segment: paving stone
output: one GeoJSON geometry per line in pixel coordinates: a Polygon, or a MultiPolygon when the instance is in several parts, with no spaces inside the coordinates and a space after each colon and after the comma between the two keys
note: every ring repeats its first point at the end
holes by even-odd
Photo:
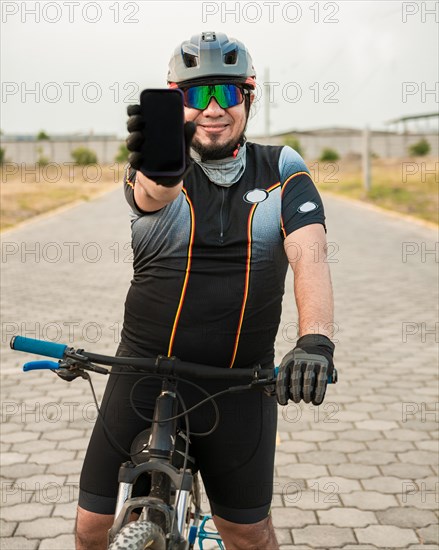
{"type": "Polygon", "coordinates": [[[419,449],[421,450],[425,450],[435,452],[437,453],[439,450],[439,442],[436,440],[427,440],[423,441],[415,442],[415,446],[419,449]]]}
{"type": "Polygon", "coordinates": [[[340,493],[344,493],[351,492],[357,490],[361,490],[361,486],[359,481],[338,476],[328,476],[312,479],[306,479],[307,487],[316,490],[316,488],[321,491],[330,493],[335,492],[340,493]]]}
{"type": "Polygon", "coordinates": [[[294,440],[315,442],[326,441],[333,439],[336,437],[331,433],[326,432],[328,431],[315,430],[307,432],[303,432],[299,434],[294,434],[294,440]]]}
{"type": "Polygon", "coordinates": [[[302,490],[306,488],[306,481],[303,479],[296,479],[276,476],[274,480],[273,487],[273,492],[276,494],[282,494],[297,492],[302,490]]]}
{"type": "Polygon", "coordinates": [[[383,476],[381,477],[372,478],[361,481],[363,485],[366,490],[374,490],[379,492],[393,494],[397,493],[401,493],[403,487],[403,483],[409,481],[397,477],[387,476],[383,476]]]}
{"type": "Polygon", "coordinates": [[[364,441],[370,441],[380,439],[382,436],[378,432],[370,430],[363,430],[356,429],[352,430],[346,430],[343,434],[343,440],[364,441]]]}
{"type": "Polygon", "coordinates": [[[339,527],[364,527],[370,524],[376,524],[378,521],[374,513],[369,511],[364,511],[353,508],[343,508],[332,508],[328,510],[320,510],[316,512],[319,519],[319,524],[330,524],[339,527]]]}
{"type": "Polygon", "coordinates": [[[294,527],[298,528],[317,523],[317,519],[315,513],[311,510],[303,510],[299,508],[290,507],[286,508],[273,508],[271,509],[274,528],[286,528],[290,529],[294,527]]]}
{"type": "Polygon", "coordinates": [[[297,463],[297,459],[295,455],[292,453],[276,452],[275,459],[275,464],[276,466],[287,465],[295,463],[297,463]]]}
{"type": "Polygon", "coordinates": [[[417,530],[421,542],[428,544],[436,544],[439,548],[439,532],[437,523],[425,527],[417,530]]]}
{"type": "Polygon", "coordinates": [[[356,464],[345,464],[343,465],[331,465],[328,467],[331,475],[355,479],[360,479],[370,478],[381,474],[376,466],[356,464]]]}
{"type": "Polygon", "coordinates": [[[402,453],[397,454],[399,460],[404,463],[419,464],[424,464],[428,465],[432,464],[436,464],[438,459],[438,453],[421,450],[415,450],[413,451],[409,451],[402,453]]]}
{"type": "Polygon", "coordinates": [[[79,437],[81,438],[76,438],[60,442],[58,448],[61,448],[65,450],[83,450],[88,446],[89,440],[91,438],[83,437],[79,437]]]}
{"type": "Polygon", "coordinates": [[[83,436],[83,430],[77,430],[70,427],[65,430],[59,430],[53,431],[45,435],[45,439],[52,441],[66,441],[83,436]]]}
{"type": "Polygon", "coordinates": [[[3,519],[7,521],[13,521],[20,518],[20,522],[36,519],[42,517],[50,517],[53,507],[53,506],[49,504],[27,503],[23,503],[18,505],[3,507],[1,513],[3,519]]]}
{"type": "Polygon", "coordinates": [[[406,427],[399,429],[395,429],[388,432],[384,432],[384,436],[389,439],[394,439],[406,441],[412,441],[412,442],[426,439],[425,438],[425,435],[418,431],[409,429],[406,427]]]}
{"type": "Polygon", "coordinates": [[[290,494],[283,495],[283,499],[286,507],[294,506],[306,510],[312,510],[327,509],[332,507],[341,505],[340,498],[337,492],[323,492],[319,490],[318,486],[313,488],[290,494]]]}
{"type": "Polygon", "coordinates": [[[321,465],[307,464],[301,464],[297,463],[292,465],[282,466],[277,467],[277,471],[279,476],[284,476],[292,478],[301,479],[311,478],[323,476],[328,475],[328,471],[326,467],[321,465]]]}
{"type": "Polygon", "coordinates": [[[76,517],[77,505],[76,501],[66,503],[62,504],[56,504],[53,510],[53,517],[60,516],[69,519],[73,519],[76,517]]]}
{"type": "Polygon", "coordinates": [[[49,538],[42,540],[38,550],[72,550],[75,546],[75,538],[73,534],[71,535],[62,535],[53,538],[49,538]]]}
{"type": "Polygon", "coordinates": [[[80,474],[82,468],[83,462],[82,460],[69,460],[54,464],[48,464],[46,472],[48,474],[76,474],[74,473],[80,474]]]}
{"type": "Polygon", "coordinates": [[[325,450],[337,451],[347,453],[353,453],[362,450],[366,450],[366,445],[361,442],[345,440],[332,440],[334,441],[323,442],[319,443],[320,449],[325,450]]]}
{"type": "Polygon", "coordinates": [[[16,536],[24,536],[30,538],[30,537],[42,539],[43,538],[51,538],[63,534],[69,534],[73,532],[74,525],[74,521],[65,519],[60,517],[54,518],[41,518],[31,521],[20,522],[17,528],[16,536]]]}
{"type": "Polygon", "coordinates": [[[378,465],[382,465],[391,463],[396,461],[396,457],[394,453],[379,451],[369,450],[371,451],[359,451],[356,453],[352,453],[348,454],[349,460],[353,463],[365,464],[378,465]]]}
{"type": "Polygon", "coordinates": [[[40,440],[35,440],[30,443],[29,442],[15,443],[12,448],[12,451],[21,452],[29,452],[36,453],[42,451],[52,450],[55,448],[53,442],[42,439],[38,439],[40,440]]]}
{"type": "Polygon", "coordinates": [[[1,440],[6,443],[10,443],[29,442],[35,440],[39,438],[40,434],[36,432],[24,431],[13,431],[13,432],[1,435],[1,440]]]}
{"type": "Polygon", "coordinates": [[[24,464],[18,464],[2,467],[2,475],[6,478],[12,480],[21,477],[44,473],[46,465],[42,465],[33,463],[26,463],[24,464]]]}
{"type": "Polygon", "coordinates": [[[14,452],[4,454],[0,455],[0,464],[2,467],[4,466],[16,464],[21,464],[26,462],[29,456],[29,454],[20,453],[14,452]]]}
{"type": "Polygon", "coordinates": [[[355,533],[359,542],[364,543],[370,543],[382,548],[405,548],[409,544],[418,542],[417,536],[413,530],[409,529],[404,529],[394,526],[372,525],[365,528],[359,528],[355,529],[355,533]]]}
{"type": "Polygon", "coordinates": [[[436,522],[436,515],[431,511],[427,510],[423,510],[413,507],[401,508],[403,507],[395,507],[385,510],[376,512],[376,516],[381,524],[392,525],[408,528],[416,529],[422,527],[424,527],[436,522]]]}
{"type": "Polygon", "coordinates": [[[387,451],[395,453],[414,449],[414,444],[408,441],[392,440],[378,440],[367,442],[367,446],[372,450],[387,451]]]}
{"type": "Polygon", "coordinates": [[[291,545],[292,541],[291,533],[289,529],[276,529],[276,537],[279,544],[282,548],[282,545],[291,545]]]}
{"type": "MultiPolygon", "coordinates": [[[[4,519],[0,519],[0,536],[3,537],[10,537],[12,536],[17,525],[18,524],[10,521],[5,521],[4,519]]],[[[1,546],[1,538],[0,540],[0,548],[1,546]]]]}
{"type": "Polygon", "coordinates": [[[413,479],[431,476],[432,470],[428,466],[424,465],[396,463],[389,464],[380,466],[381,471],[385,475],[400,477],[406,479],[413,479]]]}
{"type": "Polygon", "coordinates": [[[395,428],[400,428],[396,422],[383,420],[362,420],[364,421],[355,422],[355,427],[361,430],[367,430],[380,431],[384,432],[389,430],[393,430],[395,428]]]}
{"type": "Polygon", "coordinates": [[[319,546],[326,548],[340,548],[347,543],[355,542],[355,538],[351,529],[337,527],[326,525],[315,525],[311,526],[307,526],[301,529],[293,529],[292,531],[294,544],[308,543],[311,547],[319,546]]]}
{"type": "Polygon", "coordinates": [[[299,441],[284,441],[286,442],[281,442],[281,444],[277,446],[277,450],[284,452],[288,452],[295,453],[311,451],[318,449],[317,444],[313,442],[299,441]]]}
{"type": "Polygon", "coordinates": [[[397,505],[397,501],[394,495],[387,495],[374,491],[354,491],[354,492],[342,494],[340,496],[344,506],[355,507],[364,510],[382,510],[397,505]]]}
{"type": "Polygon", "coordinates": [[[4,538],[0,539],[1,545],[2,550],[37,550],[39,544],[39,540],[29,540],[23,537],[16,537],[12,538],[4,538]]]}
{"type": "Polygon", "coordinates": [[[29,458],[29,462],[37,462],[40,464],[57,464],[66,461],[74,459],[75,453],[74,451],[60,450],[54,450],[50,451],[46,451],[38,453],[31,454],[29,458]]]}

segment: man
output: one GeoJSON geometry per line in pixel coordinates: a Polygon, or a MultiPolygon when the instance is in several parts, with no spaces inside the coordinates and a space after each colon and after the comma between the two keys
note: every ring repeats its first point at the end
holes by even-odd
{"type": "MultiPolygon", "coordinates": [[[[141,166],[142,127],[147,131],[148,120],[143,120],[138,106],[129,107],[129,143],[131,168],[125,181],[125,194],[134,214],[132,225],[132,244],[134,252],[134,275],[125,305],[125,316],[119,355],[143,356],[174,355],[185,361],[237,369],[258,364],[273,365],[275,338],[280,320],[282,295],[289,262],[295,274],[295,296],[299,314],[300,338],[295,348],[282,361],[275,393],[280,404],[285,405],[289,400],[322,403],[328,377],[333,371],[333,345],[329,338],[333,318],[332,293],[328,264],[324,261],[325,233],[323,205],[302,158],[289,147],[268,147],[246,142],[245,131],[255,88],[255,73],[249,52],[242,43],[221,33],[205,32],[178,46],[169,64],[168,85],[183,90],[185,98],[185,135],[188,148],[193,136],[190,165],[183,177],[149,179],[138,170],[141,166]]],[[[277,404],[275,396],[257,392],[245,392],[218,399],[222,419],[216,431],[207,437],[192,437],[193,452],[201,473],[216,525],[228,550],[276,550],[278,546],[269,513],[272,496],[277,404]]],[[[77,522],[77,548],[105,548],[106,530],[111,526],[117,488],[117,469],[125,457],[109,442],[98,419],[83,467],[77,522]]],[[[128,448],[132,440],[144,427],[130,408],[128,397],[132,381],[116,376],[108,384],[101,409],[121,447],[128,448]],[[111,421],[117,408],[117,420],[111,421]]],[[[212,413],[206,405],[191,417],[191,430],[198,433],[211,427],[212,413]]],[[[159,387],[148,381],[139,398],[145,410],[151,411],[159,387]]],[[[205,383],[204,387],[212,392],[231,384],[205,383]]],[[[183,389],[190,404],[202,398],[183,389]]]]}

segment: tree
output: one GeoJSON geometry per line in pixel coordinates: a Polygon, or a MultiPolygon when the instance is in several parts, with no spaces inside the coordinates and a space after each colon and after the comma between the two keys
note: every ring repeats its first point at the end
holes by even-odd
{"type": "Polygon", "coordinates": [[[423,156],[427,155],[430,151],[431,147],[428,141],[424,138],[421,139],[421,140],[409,146],[409,152],[411,156],[423,156]]]}
{"type": "Polygon", "coordinates": [[[115,161],[119,163],[124,163],[128,161],[129,152],[127,148],[125,143],[121,143],[119,147],[117,155],[115,157],[115,161]]]}
{"type": "Polygon", "coordinates": [[[283,143],[288,146],[295,150],[300,156],[304,157],[304,151],[297,137],[293,135],[290,135],[285,138],[283,143]]]}
{"type": "Polygon", "coordinates": [[[42,130],[37,134],[36,139],[37,141],[50,140],[50,138],[47,133],[43,130],[42,130]]]}
{"type": "Polygon", "coordinates": [[[340,157],[338,153],[335,149],[329,148],[325,148],[322,152],[320,157],[319,160],[323,162],[333,162],[338,161],[340,157]]]}
{"type": "Polygon", "coordinates": [[[79,147],[71,152],[71,155],[77,165],[88,165],[97,163],[97,158],[96,153],[92,150],[88,148],[84,147],[79,147]]]}

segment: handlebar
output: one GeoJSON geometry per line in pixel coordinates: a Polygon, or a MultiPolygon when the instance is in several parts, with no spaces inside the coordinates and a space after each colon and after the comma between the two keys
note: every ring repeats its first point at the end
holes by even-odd
{"type": "MultiPolygon", "coordinates": [[[[50,361],[34,361],[24,364],[24,371],[46,369],[54,370],[64,367],[74,366],[104,374],[110,373],[107,369],[96,367],[93,363],[109,366],[131,366],[147,373],[162,375],[185,375],[193,378],[234,380],[238,379],[249,378],[256,380],[264,377],[272,381],[276,378],[278,367],[262,368],[256,366],[252,368],[229,368],[217,367],[183,361],[175,357],[158,356],[154,358],[118,357],[97,354],[80,349],[76,350],[64,344],[18,336],[11,338],[10,347],[15,350],[56,358],[61,360],[60,364],[50,361]],[[64,359],[66,364],[61,364],[64,359]]],[[[337,372],[334,368],[334,375],[327,378],[329,383],[337,383],[337,372]]]]}

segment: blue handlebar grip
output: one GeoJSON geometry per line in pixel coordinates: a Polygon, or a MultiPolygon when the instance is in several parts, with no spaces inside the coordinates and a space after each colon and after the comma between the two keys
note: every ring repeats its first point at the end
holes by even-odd
{"type": "Polygon", "coordinates": [[[64,357],[65,350],[67,349],[67,345],[57,343],[18,336],[14,336],[11,340],[10,347],[15,350],[51,357],[61,359],[64,357]]]}
{"type": "Polygon", "coordinates": [[[27,362],[27,363],[23,365],[23,370],[24,372],[32,370],[50,369],[51,370],[55,369],[59,369],[60,367],[59,363],[52,361],[44,360],[42,361],[37,361],[27,362]]]}

